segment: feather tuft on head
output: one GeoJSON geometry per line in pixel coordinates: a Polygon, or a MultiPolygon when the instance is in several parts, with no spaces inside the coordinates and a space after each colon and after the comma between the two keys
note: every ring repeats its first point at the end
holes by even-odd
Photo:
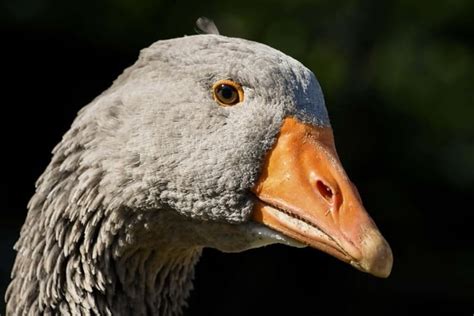
{"type": "Polygon", "coordinates": [[[200,34],[213,34],[218,35],[220,34],[218,29],[215,24],[212,20],[206,17],[199,17],[196,22],[196,28],[197,26],[196,32],[200,34]]]}

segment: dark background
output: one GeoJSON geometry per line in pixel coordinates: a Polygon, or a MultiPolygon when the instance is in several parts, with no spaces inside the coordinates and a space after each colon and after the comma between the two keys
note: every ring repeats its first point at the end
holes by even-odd
{"type": "Polygon", "coordinates": [[[395,258],[392,276],[384,281],[370,276],[315,250],[273,246],[238,254],[224,254],[207,249],[197,268],[195,286],[185,315],[350,315],[375,314],[472,315],[474,311],[474,88],[474,0],[436,1],[311,1],[307,0],[277,1],[214,1],[106,0],[100,1],[0,0],[1,95],[2,161],[0,231],[0,297],[4,294],[14,256],[12,248],[26,214],[26,205],[34,190],[34,182],[49,162],[51,150],[71,124],[77,111],[110,85],[119,73],[136,59],[139,50],[157,40],[192,34],[196,17],[203,15],[213,18],[224,35],[247,38],[268,44],[298,59],[315,72],[324,90],[335,133],[339,153],[347,171],[358,187],[367,208],[392,247],[395,258]]]}

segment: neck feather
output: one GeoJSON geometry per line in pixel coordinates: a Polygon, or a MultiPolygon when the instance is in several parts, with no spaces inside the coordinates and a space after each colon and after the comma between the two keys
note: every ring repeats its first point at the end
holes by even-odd
{"type": "MultiPolygon", "coordinates": [[[[12,280],[7,291],[7,315],[40,314],[88,314],[179,315],[192,286],[194,266],[200,256],[201,248],[188,246],[184,243],[174,242],[170,237],[169,223],[157,219],[156,212],[166,212],[156,209],[152,211],[135,211],[119,206],[113,207],[114,199],[102,194],[100,187],[101,171],[91,168],[84,170],[72,170],[62,169],[53,161],[37,184],[37,191],[29,203],[29,212],[15,248],[18,252],[12,273],[12,280]]],[[[174,226],[174,237],[179,233],[174,226]]]]}
{"type": "Polygon", "coordinates": [[[124,256],[118,260],[114,261],[115,267],[116,282],[111,295],[108,299],[112,314],[123,313],[133,315],[180,315],[192,287],[192,282],[194,267],[201,253],[201,249],[170,249],[152,250],[138,249],[131,254],[124,256]]]}

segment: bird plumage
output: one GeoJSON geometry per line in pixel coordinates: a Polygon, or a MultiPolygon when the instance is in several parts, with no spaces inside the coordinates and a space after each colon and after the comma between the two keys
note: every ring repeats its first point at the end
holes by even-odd
{"type": "Polygon", "coordinates": [[[216,35],[199,35],[157,42],[142,51],[137,62],[123,73],[112,86],[81,110],[71,127],[54,150],[51,162],[36,184],[36,192],[28,206],[29,212],[15,248],[18,252],[7,294],[7,315],[66,314],[125,314],[142,315],[149,314],[174,315],[179,314],[191,287],[193,268],[199,257],[202,247],[208,246],[227,251],[238,251],[270,243],[294,243],[291,238],[249,220],[254,201],[250,191],[258,176],[265,153],[272,147],[284,117],[293,116],[305,122],[320,126],[330,126],[321,90],[313,73],[297,61],[272,48],[259,43],[216,35]],[[233,107],[219,107],[211,97],[210,88],[213,82],[220,79],[232,79],[241,83],[246,93],[245,101],[233,107]]]}

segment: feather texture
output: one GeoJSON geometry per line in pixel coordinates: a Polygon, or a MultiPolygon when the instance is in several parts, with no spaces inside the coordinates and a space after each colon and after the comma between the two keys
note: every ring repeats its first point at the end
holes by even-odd
{"type": "Polygon", "coordinates": [[[198,33],[220,35],[219,31],[217,27],[213,21],[205,17],[201,17],[197,19],[196,24],[197,29],[198,33]]]}
{"type": "MultiPolygon", "coordinates": [[[[254,42],[217,35],[198,35],[158,42],[143,50],[137,62],[123,72],[113,85],[80,111],[72,126],[54,150],[52,160],[36,184],[36,192],[29,202],[29,212],[15,248],[18,252],[6,298],[8,315],[88,315],[92,314],[109,315],[179,315],[192,286],[193,269],[203,247],[212,247],[225,251],[238,251],[273,243],[289,243],[287,237],[248,221],[254,200],[249,191],[256,181],[264,155],[272,146],[284,117],[293,116],[316,125],[330,125],[320,87],[312,73],[297,61],[270,47],[254,42]],[[212,98],[210,89],[215,81],[230,78],[241,83],[246,95],[244,102],[232,107],[220,107],[212,98]]],[[[201,20],[202,28],[211,33],[218,32],[214,25],[201,20]]]]}

